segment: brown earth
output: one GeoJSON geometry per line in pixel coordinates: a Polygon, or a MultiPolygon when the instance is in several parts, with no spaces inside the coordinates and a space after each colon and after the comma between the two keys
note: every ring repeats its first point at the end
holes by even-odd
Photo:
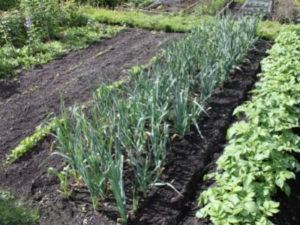
{"type": "Polygon", "coordinates": [[[159,50],[168,39],[173,39],[182,35],[160,32],[153,32],[140,29],[127,29],[120,32],[116,37],[98,42],[91,45],[87,49],[74,51],[69,54],[46,65],[39,66],[33,70],[27,71],[22,71],[17,81],[9,80],[0,80],[0,161],[2,161],[9,152],[18,145],[21,140],[32,134],[35,128],[51,113],[58,114],[60,107],[60,97],[63,96],[67,106],[74,104],[74,101],[81,103],[86,102],[91,96],[91,90],[95,88],[101,81],[114,81],[126,76],[130,68],[138,63],[144,64],[148,62],[159,50]],[[96,55],[101,52],[104,53],[100,56],[96,55]]]}

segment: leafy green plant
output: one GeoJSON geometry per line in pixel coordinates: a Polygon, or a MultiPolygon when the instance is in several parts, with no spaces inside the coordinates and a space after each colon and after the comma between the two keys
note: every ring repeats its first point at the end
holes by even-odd
{"type": "Polygon", "coordinates": [[[0,224],[3,225],[34,225],[38,224],[39,217],[38,212],[37,210],[31,210],[24,208],[24,206],[17,202],[13,195],[10,192],[1,190],[0,193],[0,224]]]}
{"type": "Polygon", "coordinates": [[[26,30],[24,25],[25,23],[25,19],[22,15],[18,10],[14,10],[0,14],[0,46],[2,46],[5,44],[12,44],[15,46],[23,46],[25,43],[27,39],[27,35],[26,30]]]}
{"type": "Polygon", "coordinates": [[[286,180],[295,179],[295,172],[300,171],[300,165],[291,152],[300,153],[300,137],[291,130],[300,126],[299,117],[300,113],[299,102],[299,83],[298,85],[300,66],[299,52],[300,38],[300,26],[291,26],[279,34],[276,39],[276,43],[269,52],[269,56],[261,62],[263,73],[259,74],[260,80],[256,86],[252,100],[237,108],[235,114],[245,113],[247,120],[235,123],[228,131],[228,137],[229,143],[224,152],[217,162],[217,172],[207,177],[216,179],[216,185],[203,192],[200,196],[199,203],[203,208],[196,213],[199,218],[209,216],[213,224],[256,224],[269,225],[273,224],[268,218],[279,211],[279,203],[270,199],[276,192],[277,188],[282,189],[288,196],[291,190],[286,180]]]}
{"type": "Polygon", "coordinates": [[[5,11],[15,7],[19,4],[19,0],[0,0],[0,11],[3,11],[1,10],[5,11]]]}
{"type": "Polygon", "coordinates": [[[58,192],[68,197],[69,197],[68,188],[68,179],[69,181],[70,177],[77,178],[77,180],[79,180],[77,175],[76,172],[71,169],[69,165],[68,165],[64,167],[62,171],[60,171],[57,169],[52,167],[48,168],[48,176],[49,176],[53,173],[57,176],[60,181],[61,188],[58,192]]]}
{"type": "Polygon", "coordinates": [[[28,30],[29,40],[30,43],[40,40],[49,40],[53,39],[57,37],[58,30],[60,26],[64,16],[64,12],[60,6],[58,0],[22,0],[20,6],[25,16],[26,20],[25,26],[26,26],[28,30]]]}
{"type": "Polygon", "coordinates": [[[46,135],[50,134],[50,133],[53,128],[51,124],[47,126],[40,126],[36,128],[36,130],[33,135],[30,136],[21,141],[21,143],[14,149],[11,152],[2,163],[2,166],[7,166],[5,165],[10,164],[17,160],[27,152],[37,145],[38,142],[43,139],[46,135]]]}
{"type": "Polygon", "coordinates": [[[206,0],[198,6],[197,7],[196,6],[195,13],[200,16],[205,15],[215,15],[221,8],[225,6],[225,3],[228,3],[224,0],[206,0]]]}

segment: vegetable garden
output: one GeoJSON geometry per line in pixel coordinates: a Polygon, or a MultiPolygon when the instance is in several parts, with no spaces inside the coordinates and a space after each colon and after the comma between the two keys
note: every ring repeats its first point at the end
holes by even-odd
{"type": "MultiPolygon", "coordinates": [[[[82,0],[63,1],[37,0],[0,1],[0,161],[0,224],[201,224],[225,225],[230,224],[298,224],[300,220],[296,206],[299,195],[297,174],[300,170],[299,108],[300,32],[296,14],[290,19],[271,17],[273,21],[262,21],[262,15],[242,15],[247,1],[208,0],[204,1],[168,1],[130,0],[126,1],[82,0]]],[[[297,11],[300,3],[296,0],[290,4],[297,11]]],[[[272,3],[275,13],[281,1],[272,3]]]]}

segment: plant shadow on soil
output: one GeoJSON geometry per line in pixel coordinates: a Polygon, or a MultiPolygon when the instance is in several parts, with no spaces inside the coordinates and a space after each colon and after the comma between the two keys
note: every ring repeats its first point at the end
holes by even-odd
{"type": "MultiPolygon", "coordinates": [[[[204,174],[215,170],[215,162],[220,155],[226,143],[226,132],[230,125],[236,120],[232,115],[233,110],[244,101],[251,98],[247,91],[251,90],[256,80],[256,74],[261,71],[259,61],[266,56],[265,52],[271,45],[269,41],[259,40],[254,49],[250,50],[244,62],[239,65],[239,69],[232,71],[230,78],[222,87],[218,89],[212,97],[208,106],[208,115],[204,115],[199,121],[203,139],[193,128],[184,138],[173,140],[168,150],[167,163],[162,177],[162,181],[171,183],[176,189],[182,193],[184,197],[180,196],[170,188],[166,186],[152,188],[147,198],[141,200],[139,209],[135,216],[130,217],[129,224],[158,225],[190,225],[194,224],[201,225],[212,224],[207,220],[196,220],[195,215],[199,193],[211,185],[211,181],[202,182],[202,178],[204,174]]],[[[55,156],[50,157],[54,137],[49,137],[37,145],[34,150],[12,165],[0,172],[0,188],[9,187],[16,196],[26,199],[31,199],[33,206],[39,206],[41,217],[40,223],[45,225],[58,224],[115,225],[117,220],[117,212],[111,208],[113,199],[110,195],[107,202],[102,203],[98,213],[93,210],[88,191],[83,187],[69,185],[69,199],[56,191],[60,188],[59,180],[54,176],[48,176],[46,170],[50,167],[63,168],[65,164],[59,157],[55,156]]],[[[296,208],[289,217],[297,216],[295,221],[299,221],[296,208]]],[[[130,186],[126,184],[128,196],[131,192],[130,186]]],[[[278,224],[296,224],[283,222],[278,224]]],[[[124,179],[130,181],[130,176],[124,179]]],[[[296,195],[299,199],[299,190],[296,195]]],[[[128,209],[132,208],[128,204],[128,209]]]]}

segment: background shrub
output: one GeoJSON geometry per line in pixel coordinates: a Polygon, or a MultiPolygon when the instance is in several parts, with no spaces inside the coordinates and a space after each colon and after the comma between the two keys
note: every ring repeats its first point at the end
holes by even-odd
{"type": "Polygon", "coordinates": [[[124,0],[123,1],[121,0],[76,0],[76,2],[81,3],[87,3],[94,6],[105,6],[114,7],[121,3],[122,2],[124,2],[124,0]]]}
{"type": "Polygon", "coordinates": [[[25,19],[22,15],[18,10],[14,10],[9,12],[5,12],[2,14],[0,14],[0,46],[5,45],[3,44],[11,43],[16,46],[22,46],[26,41],[27,37],[26,30],[24,25],[25,23],[25,19]]]}
{"type": "Polygon", "coordinates": [[[12,8],[17,6],[19,4],[19,0],[0,0],[0,11],[3,10],[4,10],[4,11],[12,8]]]}
{"type": "Polygon", "coordinates": [[[0,224],[3,225],[34,225],[38,224],[38,219],[39,217],[37,211],[31,211],[24,208],[19,204],[17,203],[11,193],[6,191],[0,191],[0,224]]]}

